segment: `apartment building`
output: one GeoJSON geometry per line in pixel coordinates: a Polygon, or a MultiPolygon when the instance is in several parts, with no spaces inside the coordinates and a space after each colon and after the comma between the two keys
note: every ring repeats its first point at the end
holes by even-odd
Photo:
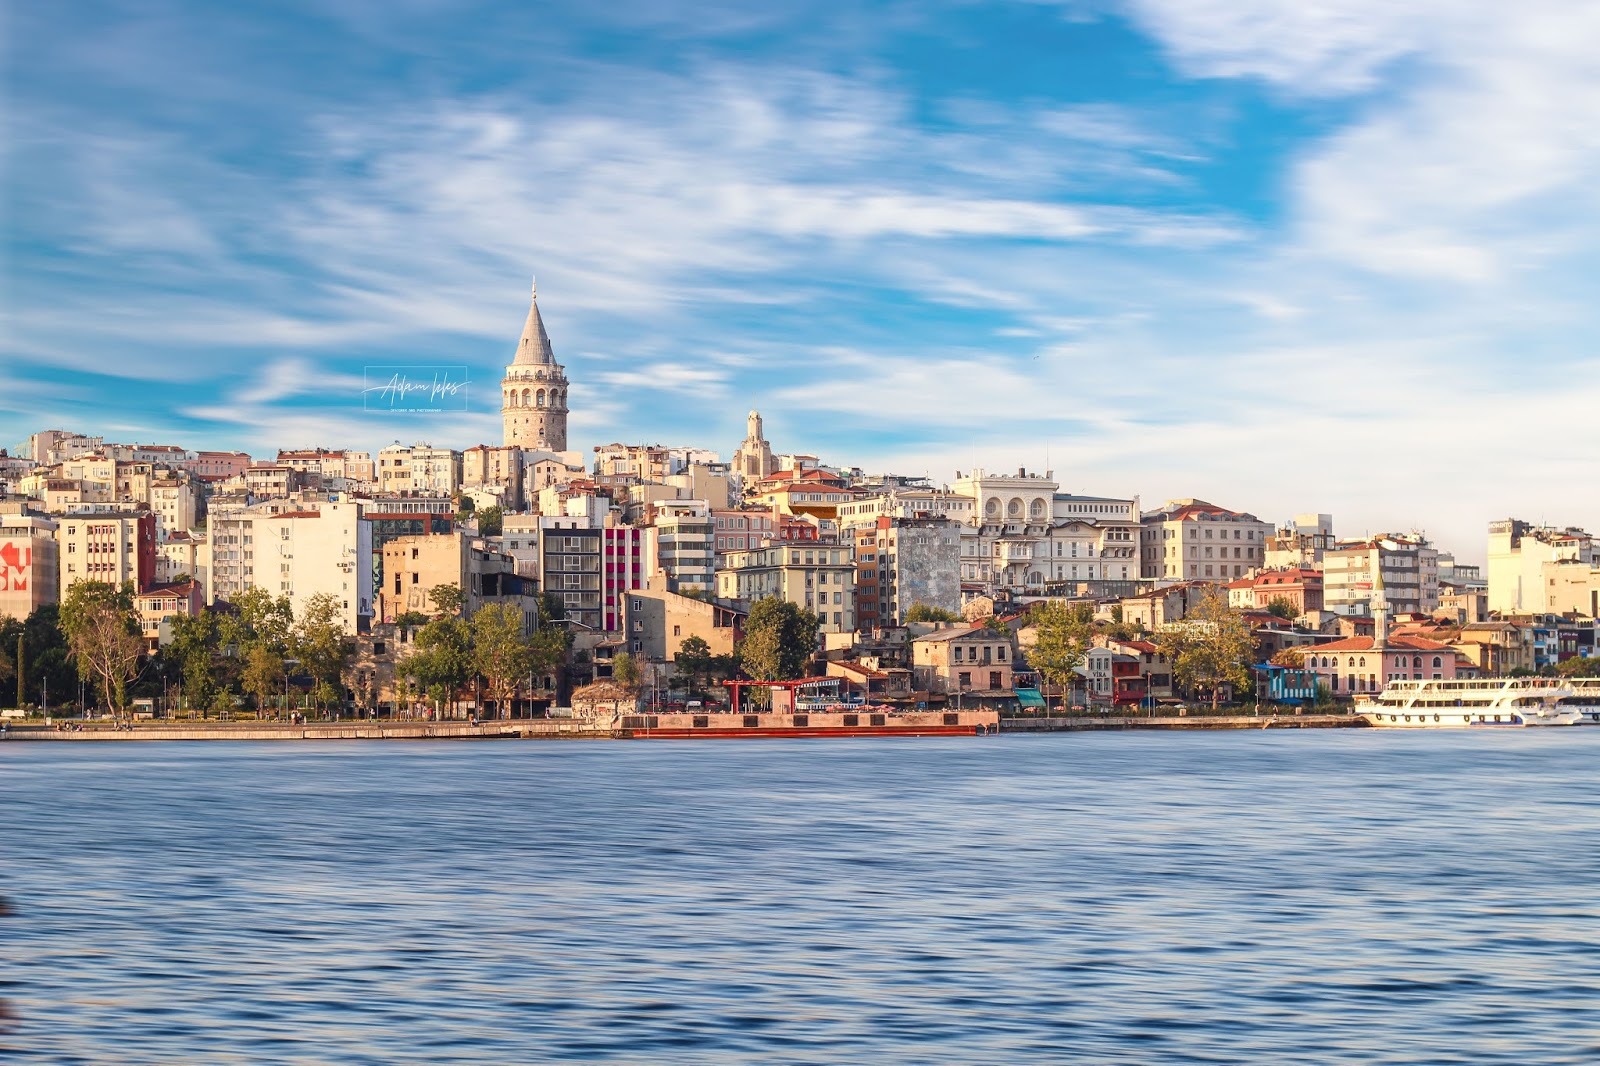
{"type": "Polygon", "coordinates": [[[300,504],[304,509],[282,511],[270,504],[259,504],[212,516],[208,536],[211,558],[208,602],[228,600],[247,588],[258,587],[274,596],[288,595],[298,618],[311,597],[326,592],[339,603],[346,632],[355,633],[373,614],[372,528],[356,502],[313,501],[300,504]]]}
{"type": "Polygon", "coordinates": [[[855,564],[852,545],[833,543],[795,543],[727,553],[717,574],[718,599],[735,602],[746,612],[756,600],[775,596],[817,613],[822,633],[848,633],[855,629],[855,564]]]}
{"type": "Polygon", "coordinates": [[[1341,541],[1323,553],[1324,602],[1326,611],[1345,616],[1371,614],[1374,582],[1380,568],[1390,614],[1430,614],[1439,607],[1438,553],[1421,534],[1387,534],[1360,541],[1341,541]]]}
{"type": "Polygon", "coordinates": [[[156,517],[148,511],[67,515],[61,519],[56,531],[60,598],[64,599],[70,586],[81,580],[96,580],[118,585],[131,581],[136,591],[146,589],[156,580],[156,517]]]}
{"type": "Polygon", "coordinates": [[[1199,499],[1173,500],[1142,516],[1140,534],[1140,560],[1142,577],[1155,580],[1194,580],[1224,582],[1246,576],[1263,565],[1267,538],[1272,532],[1271,526],[1248,513],[1233,511],[1199,499]]]}

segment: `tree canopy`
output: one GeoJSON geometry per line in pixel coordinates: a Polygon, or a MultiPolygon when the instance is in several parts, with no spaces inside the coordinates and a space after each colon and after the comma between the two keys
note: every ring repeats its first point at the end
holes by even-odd
{"type": "Polygon", "coordinates": [[[1057,600],[1038,604],[1031,610],[1029,620],[1035,628],[1035,642],[1027,654],[1027,663],[1050,684],[1068,691],[1075,678],[1075,668],[1081,664],[1091,644],[1093,633],[1093,609],[1086,603],[1068,603],[1057,600]]]}
{"type": "Polygon", "coordinates": [[[60,623],[81,677],[101,681],[107,706],[115,712],[125,707],[128,682],[134,678],[146,645],[135,618],[131,582],[118,586],[96,580],[81,580],[71,585],[60,607],[60,623]]]}
{"type": "Polygon", "coordinates": [[[954,612],[934,606],[919,602],[913,604],[907,611],[904,619],[906,623],[945,622],[953,623],[962,621],[961,617],[954,612]]]}
{"type": "Polygon", "coordinates": [[[794,680],[805,676],[810,662],[817,650],[820,619],[812,612],[775,596],[757,600],[752,606],[739,652],[740,661],[747,675],[756,680],[794,680]]]}
{"type": "Polygon", "coordinates": [[[1166,628],[1156,636],[1156,642],[1172,664],[1175,681],[1186,690],[1210,692],[1213,710],[1218,705],[1222,686],[1230,683],[1241,688],[1248,686],[1251,679],[1249,666],[1255,649],[1255,637],[1241,612],[1229,606],[1224,595],[1217,589],[1206,593],[1189,611],[1182,621],[1166,628]]]}
{"type": "Polygon", "coordinates": [[[1285,620],[1292,621],[1300,616],[1300,612],[1293,600],[1285,596],[1275,596],[1268,603],[1266,609],[1268,613],[1285,620]]]}

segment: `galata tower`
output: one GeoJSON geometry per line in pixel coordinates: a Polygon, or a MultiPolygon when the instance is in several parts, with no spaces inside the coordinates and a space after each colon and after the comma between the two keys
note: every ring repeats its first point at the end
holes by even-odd
{"type": "Polygon", "coordinates": [[[563,367],[555,361],[551,344],[540,317],[535,282],[528,314],[515,355],[502,381],[502,411],[505,446],[565,452],[567,445],[568,383],[563,367]]]}

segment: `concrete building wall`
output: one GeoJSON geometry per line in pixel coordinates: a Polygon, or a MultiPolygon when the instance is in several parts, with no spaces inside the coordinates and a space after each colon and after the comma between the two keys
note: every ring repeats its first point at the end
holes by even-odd
{"type": "MultiPolygon", "coordinates": [[[[28,519],[21,516],[0,516],[0,617],[24,619],[37,608],[58,601],[61,586],[58,570],[58,546],[53,522],[43,519],[28,519]]],[[[6,649],[0,649],[0,654],[6,654],[6,649]]]]}

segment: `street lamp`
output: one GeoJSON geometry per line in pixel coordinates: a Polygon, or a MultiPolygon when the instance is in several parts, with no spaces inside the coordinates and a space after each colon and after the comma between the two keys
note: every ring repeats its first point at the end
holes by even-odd
{"type": "Polygon", "coordinates": [[[288,706],[288,697],[289,667],[299,665],[299,661],[292,659],[283,659],[284,675],[284,690],[282,712],[287,714],[288,706]]]}

